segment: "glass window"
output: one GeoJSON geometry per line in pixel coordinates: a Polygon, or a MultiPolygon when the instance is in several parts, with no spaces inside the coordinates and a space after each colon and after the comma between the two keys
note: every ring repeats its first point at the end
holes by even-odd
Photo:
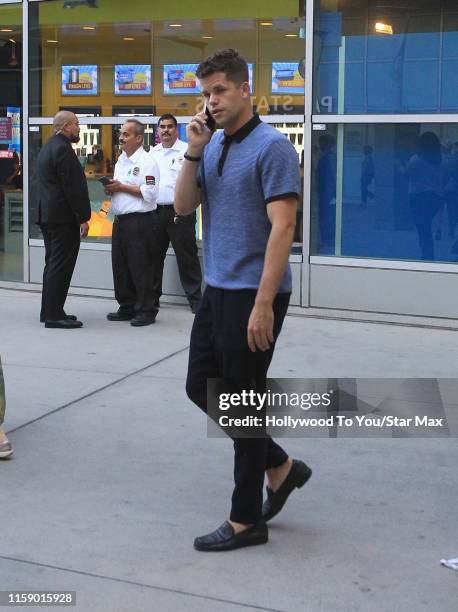
{"type": "MultiPolygon", "coordinates": [[[[109,212],[111,201],[110,196],[106,195],[100,177],[105,176],[112,178],[115,164],[120,152],[118,141],[119,125],[80,124],[80,141],[72,146],[84,169],[91,203],[92,214],[90,222],[89,236],[85,241],[92,242],[111,242],[113,217],[109,212]]],[[[52,126],[48,125],[30,126],[29,138],[30,158],[29,172],[30,176],[30,190],[29,197],[30,223],[29,234],[31,238],[41,238],[40,228],[35,224],[38,217],[37,184],[36,162],[39,152],[43,145],[52,135],[52,126]]],[[[145,123],[145,133],[144,145],[147,150],[155,143],[155,125],[145,123]]]]}
{"type": "MultiPolygon", "coordinates": [[[[110,197],[105,194],[103,186],[99,179],[103,176],[112,177],[115,164],[120,152],[118,141],[119,124],[108,125],[80,124],[80,141],[72,146],[84,169],[91,202],[92,214],[87,242],[111,242],[113,216],[109,213],[110,197]]],[[[30,127],[29,135],[30,165],[29,169],[30,179],[29,208],[30,212],[29,217],[30,221],[29,234],[31,238],[41,238],[41,232],[36,223],[38,214],[36,160],[43,145],[52,135],[52,125],[35,125],[30,127]]],[[[279,123],[272,125],[288,138],[294,146],[301,161],[301,174],[303,174],[304,147],[303,142],[303,123],[279,123]]],[[[144,148],[148,150],[159,141],[156,124],[145,122],[144,148]]],[[[302,195],[301,193],[295,239],[296,243],[302,243],[302,195]]],[[[202,226],[199,207],[197,216],[196,237],[200,240],[202,236],[202,226]]],[[[186,142],[186,125],[182,123],[179,126],[179,138],[186,142]]],[[[65,107],[73,111],[79,110],[72,107],[65,107]]],[[[300,250],[300,244],[292,250],[300,250]]],[[[123,112],[123,116],[133,116],[123,112]]]]}
{"type": "MultiPolygon", "coordinates": [[[[78,3],[66,8],[61,0],[30,3],[30,117],[51,117],[60,109],[68,109],[83,117],[94,117],[94,124],[82,126],[80,142],[74,147],[85,169],[93,210],[93,223],[88,240],[109,241],[107,222],[101,226],[97,221],[101,205],[107,200],[97,179],[102,175],[110,175],[117,157],[116,125],[98,125],[97,117],[156,116],[169,112],[177,116],[192,116],[203,107],[195,70],[200,62],[218,48],[235,46],[249,62],[253,106],[262,115],[304,115],[305,0],[291,0],[267,3],[260,0],[249,0],[235,7],[207,0],[195,4],[174,0],[155,0],[153,11],[149,0],[137,0],[129,6],[122,0],[98,0],[93,8],[78,3]]],[[[275,125],[294,145],[303,164],[303,123],[283,122],[275,125]]],[[[39,150],[51,133],[47,127],[33,126],[38,130],[30,135],[32,169],[39,150]]],[[[30,236],[39,237],[39,230],[36,224],[36,204],[31,187],[30,236]]],[[[146,146],[157,143],[153,121],[147,128],[146,146]]],[[[295,240],[302,243],[302,204],[301,200],[295,240]]],[[[180,126],[180,139],[185,140],[185,125],[180,126]]],[[[202,236],[199,222],[196,235],[202,236]]],[[[109,214],[103,221],[110,222],[109,214]]]]}
{"type": "Polygon", "coordinates": [[[334,0],[315,0],[315,19],[314,84],[315,112],[326,114],[429,113],[458,112],[458,3],[448,0],[389,0],[379,3],[368,0],[349,0],[345,2],[334,0]]]}
{"type": "Polygon", "coordinates": [[[22,180],[22,20],[21,3],[16,4],[0,5],[0,200],[0,280],[23,280],[23,203],[22,180]]]}
{"type": "Polygon", "coordinates": [[[314,130],[312,154],[313,171],[312,192],[312,255],[333,255],[362,258],[366,257],[387,259],[458,262],[458,124],[417,124],[348,124],[328,125],[326,131],[314,130]]]}
{"type": "Polygon", "coordinates": [[[180,0],[155,0],[153,9],[150,0],[136,0],[127,7],[124,1],[100,0],[91,8],[80,3],[66,3],[61,0],[30,3],[30,117],[53,116],[60,107],[71,105],[83,108],[97,106],[102,116],[113,116],[118,107],[133,106],[158,116],[165,112],[193,116],[201,103],[195,71],[200,61],[219,48],[235,46],[246,58],[250,65],[254,104],[261,114],[291,114],[304,113],[304,0],[288,0],[272,3],[251,0],[230,9],[228,19],[228,5],[207,0],[196,3],[185,3],[180,0]]]}

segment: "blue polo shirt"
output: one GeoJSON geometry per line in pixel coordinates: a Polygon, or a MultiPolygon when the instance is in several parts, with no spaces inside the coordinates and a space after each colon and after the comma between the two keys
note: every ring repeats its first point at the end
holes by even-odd
{"type": "MultiPolygon", "coordinates": [[[[204,274],[206,284],[225,289],[257,289],[260,283],[271,225],[267,215],[267,203],[284,198],[300,198],[300,176],[298,155],[287,137],[271,126],[262,122],[257,114],[251,119],[233,135],[228,137],[221,130],[215,133],[205,149],[198,176],[202,199],[204,274]]],[[[288,265],[279,288],[282,293],[291,291],[291,271],[288,265]]]]}

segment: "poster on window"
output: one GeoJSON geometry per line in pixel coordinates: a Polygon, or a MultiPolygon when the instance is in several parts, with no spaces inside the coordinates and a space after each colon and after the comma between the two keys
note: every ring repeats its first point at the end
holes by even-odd
{"type": "Polygon", "coordinates": [[[11,151],[21,152],[21,107],[7,107],[7,118],[9,118],[11,122],[11,139],[8,148],[11,151]]]}
{"type": "Polygon", "coordinates": [[[152,90],[151,87],[151,65],[115,65],[114,86],[114,93],[117,95],[150,95],[152,90]]]}
{"type": "Polygon", "coordinates": [[[98,95],[98,65],[62,65],[62,96],[91,96],[98,95]]]}
{"type": "Polygon", "coordinates": [[[10,144],[12,140],[12,122],[11,117],[0,117],[0,144],[10,144]]]}
{"type": "Polygon", "coordinates": [[[272,65],[272,86],[271,84],[272,93],[297,94],[304,94],[304,89],[305,83],[304,79],[301,75],[299,67],[300,62],[274,62],[272,65]]]}
{"type": "MultiPolygon", "coordinates": [[[[170,65],[164,65],[163,69],[164,89],[164,94],[174,94],[179,95],[198,94],[202,93],[199,81],[196,75],[198,64],[172,64],[170,65]]],[[[250,91],[253,93],[253,63],[248,63],[250,91]]]]}
{"type": "Polygon", "coordinates": [[[198,64],[171,64],[163,66],[163,76],[164,94],[169,95],[179,95],[200,94],[200,86],[196,74],[198,64]]]}

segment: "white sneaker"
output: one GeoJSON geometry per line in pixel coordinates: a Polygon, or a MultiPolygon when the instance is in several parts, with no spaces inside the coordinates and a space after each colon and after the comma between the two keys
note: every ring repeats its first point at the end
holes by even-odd
{"type": "Polygon", "coordinates": [[[6,459],[10,458],[13,454],[13,449],[11,443],[7,441],[0,444],[0,459],[6,459]]]}

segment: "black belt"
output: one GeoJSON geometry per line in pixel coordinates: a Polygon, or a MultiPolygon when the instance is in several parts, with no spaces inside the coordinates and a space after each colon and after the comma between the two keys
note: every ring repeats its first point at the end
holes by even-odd
{"type": "Polygon", "coordinates": [[[174,206],[174,204],[172,203],[168,203],[166,204],[157,204],[157,208],[173,208],[174,206]]]}
{"type": "Polygon", "coordinates": [[[155,211],[147,211],[143,212],[135,212],[118,215],[115,216],[115,219],[119,221],[137,216],[140,216],[152,214],[155,211]]]}

